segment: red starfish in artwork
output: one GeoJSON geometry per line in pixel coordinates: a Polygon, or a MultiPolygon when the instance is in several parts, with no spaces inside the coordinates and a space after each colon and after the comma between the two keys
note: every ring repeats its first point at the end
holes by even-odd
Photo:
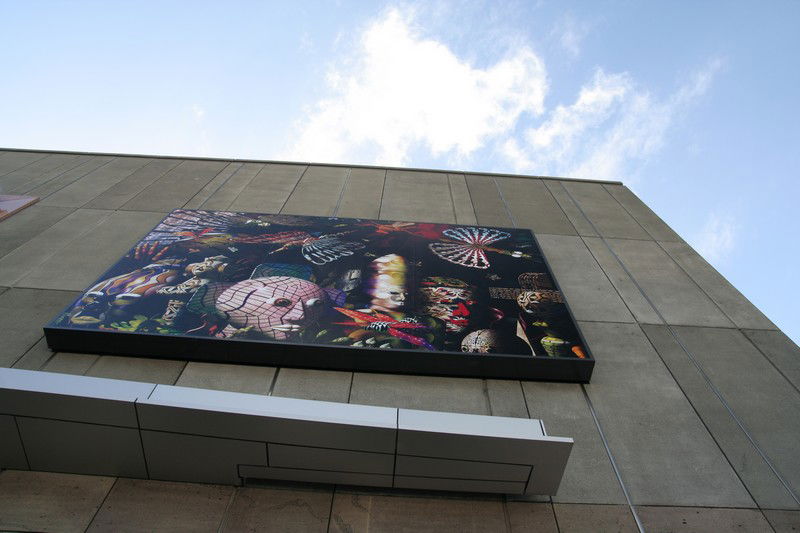
{"type": "Polygon", "coordinates": [[[411,319],[397,320],[390,316],[381,313],[375,312],[371,314],[335,307],[336,310],[354,319],[354,322],[335,323],[338,325],[352,326],[368,330],[384,332],[418,346],[421,346],[429,350],[435,350],[435,347],[425,340],[421,338],[413,336],[400,330],[405,329],[430,329],[430,328],[411,319]]]}

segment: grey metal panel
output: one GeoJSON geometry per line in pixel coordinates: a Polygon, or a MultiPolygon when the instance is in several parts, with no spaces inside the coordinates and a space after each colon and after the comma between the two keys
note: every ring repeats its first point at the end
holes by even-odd
{"type": "Polygon", "coordinates": [[[265,443],[221,438],[207,437],[141,430],[141,435],[151,479],[241,485],[237,468],[239,464],[267,465],[267,455],[265,443]]]}
{"type": "Polygon", "coordinates": [[[493,416],[489,417],[477,415],[406,409],[399,409],[398,422],[398,427],[400,431],[420,432],[494,438],[513,439],[535,439],[545,436],[539,420],[493,416]]]}
{"type": "Polygon", "coordinates": [[[548,235],[536,234],[537,240],[556,280],[562,291],[576,320],[627,322],[634,322],[633,317],[621,298],[580,237],[574,236],[548,235]]]}
{"type": "Polygon", "coordinates": [[[25,454],[14,417],[7,415],[0,415],[0,454],[0,469],[28,470],[29,469],[25,454]]]}
{"type": "Polygon", "coordinates": [[[455,223],[455,217],[452,198],[446,174],[437,172],[423,172],[388,170],[381,205],[380,218],[390,220],[399,220],[441,223],[455,223]]]}
{"type": "Polygon", "coordinates": [[[531,466],[519,464],[508,464],[497,462],[487,462],[469,461],[398,455],[396,466],[396,476],[414,476],[480,480],[511,481],[527,483],[531,470],[531,466]]]}
{"type": "Polygon", "coordinates": [[[369,486],[376,487],[391,487],[393,479],[391,475],[356,473],[309,470],[241,465],[239,469],[240,478],[249,479],[274,479],[304,482],[336,484],[369,486]]]}
{"type": "Polygon", "coordinates": [[[650,235],[645,231],[633,217],[628,214],[600,183],[570,182],[562,182],[564,187],[575,201],[600,234],[605,237],[637,239],[651,239],[650,235]]]}
{"type": "Polygon", "coordinates": [[[504,201],[511,213],[516,227],[528,228],[537,233],[569,235],[576,235],[575,229],[548,189],[544,185],[542,180],[515,178],[496,178],[504,201]]]}
{"type": "Polygon", "coordinates": [[[124,428],[65,421],[22,417],[17,417],[21,437],[32,470],[63,472],[143,478],[147,477],[138,429],[124,428]]]}
{"type": "Polygon", "coordinates": [[[269,443],[268,448],[269,466],[273,467],[367,473],[391,475],[394,467],[394,454],[385,454],[300,446],[291,446],[269,443]]]}
{"type": "Polygon", "coordinates": [[[154,389],[152,384],[78,376],[54,373],[0,368],[0,412],[21,416],[40,417],[137,428],[137,422],[133,402],[140,398],[145,398],[154,389]]]}
{"type": "Polygon", "coordinates": [[[394,486],[396,488],[439,490],[447,491],[468,492],[497,493],[510,494],[520,494],[524,492],[525,487],[525,483],[505,481],[451,479],[427,477],[396,476],[394,486]]]}
{"type": "Polygon", "coordinates": [[[668,324],[679,325],[694,325],[728,327],[735,326],[685,273],[656,242],[639,240],[607,239],[610,246],[653,303],[668,324]]]}
{"type": "Polygon", "coordinates": [[[349,172],[348,168],[343,167],[309,166],[287,200],[281,212],[291,214],[325,216],[330,216],[334,215],[341,191],[349,172]]]}
{"type": "Polygon", "coordinates": [[[396,410],[386,408],[265,396],[219,391],[213,391],[158,385],[149,399],[138,402],[140,421],[143,429],[150,429],[273,442],[390,453],[394,451],[396,410]]]}
{"type": "Polygon", "coordinates": [[[766,329],[778,329],[775,325],[754,305],[704,259],[688,245],[682,242],[661,242],[660,244],[667,252],[688,274],[734,323],[738,327],[743,328],[766,329]]]}

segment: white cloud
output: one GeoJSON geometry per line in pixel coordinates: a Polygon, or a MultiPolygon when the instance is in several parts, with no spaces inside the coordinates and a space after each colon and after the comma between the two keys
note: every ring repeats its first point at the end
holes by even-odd
{"type": "Polygon", "coordinates": [[[446,153],[467,156],[485,145],[489,139],[509,133],[524,112],[539,116],[544,110],[544,98],[547,91],[547,79],[543,62],[530,48],[524,46],[486,68],[478,68],[459,58],[442,42],[422,37],[413,27],[411,13],[391,9],[365,29],[353,57],[332,67],[328,76],[329,96],[308,109],[287,157],[293,159],[339,162],[368,162],[395,165],[407,163],[410,151],[422,146],[435,156],[446,153]]]}
{"type": "Polygon", "coordinates": [[[557,40],[560,45],[572,58],[576,58],[580,54],[582,42],[590,30],[590,25],[585,22],[580,22],[575,19],[574,16],[568,13],[560,19],[554,28],[551,34],[557,40]]]}
{"type": "Polygon", "coordinates": [[[731,215],[712,212],[707,218],[704,226],[700,232],[693,237],[692,242],[695,249],[705,258],[712,263],[719,263],[725,260],[731,254],[735,247],[738,227],[734,219],[731,215]]]}

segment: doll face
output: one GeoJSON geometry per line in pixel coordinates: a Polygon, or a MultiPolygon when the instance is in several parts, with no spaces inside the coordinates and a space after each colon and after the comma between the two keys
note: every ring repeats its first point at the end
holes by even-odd
{"type": "Polygon", "coordinates": [[[330,304],[327,293],[316,284],[302,279],[282,276],[274,276],[244,280],[235,284],[221,293],[216,301],[216,309],[227,316],[230,324],[238,328],[250,327],[268,337],[281,340],[297,336],[309,325],[318,321],[330,304]]]}

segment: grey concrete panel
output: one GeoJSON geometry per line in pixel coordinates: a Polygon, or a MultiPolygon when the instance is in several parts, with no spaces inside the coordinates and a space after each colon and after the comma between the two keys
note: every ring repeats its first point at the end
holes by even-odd
{"type": "Polygon", "coordinates": [[[101,166],[60,189],[42,200],[42,205],[48,205],[66,207],[81,207],[130,175],[138,169],[149,163],[152,159],[132,157],[116,157],[107,164],[101,166]]]}
{"type": "Polygon", "coordinates": [[[49,156],[51,154],[44,152],[5,152],[0,160],[0,176],[3,176],[32,164],[49,156]]]}
{"type": "Polygon", "coordinates": [[[481,225],[507,227],[513,227],[514,225],[493,178],[484,176],[468,175],[466,179],[471,200],[473,205],[477,223],[481,225]]]}
{"type": "Polygon", "coordinates": [[[639,239],[652,239],[649,235],[630,214],[628,214],[600,183],[576,182],[565,182],[561,183],[602,237],[614,238],[639,239]]]}
{"type": "Polygon", "coordinates": [[[321,370],[281,368],[278,374],[272,394],[276,396],[347,403],[352,379],[352,373],[348,372],[321,370]]]}
{"type": "Polygon", "coordinates": [[[48,207],[34,204],[4,221],[0,226],[0,258],[39,234],[72,212],[72,208],[48,207]]]}
{"type": "Polygon", "coordinates": [[[512,532],[525,531],[534,531],[540,533],[558,533],[558,526],[556,522],[552,504],[545,503],[506,502],[506,507],[508,515],[509,527],[512,532]]]}
{"type": "Polygon", "coordinates": [[[229,392],[213,391],[159,385],[147,400],[137,403],[141,428],[213,436],[345,449],[393,453],[395,445],[396,410],[385,408],[263,396],[229,392]]]}
{"type": "Polygon", "coordinates": [[[355,473],[366,473],[392,475],[394,466],[394,454],[384,454],[299,446],[291,446],[269,443],[268,447],[269,467],[300,469],[325,470],[355,473]]]}
{"type": "Polygon", "coordinates": [[[71,184],[88,174],[112,162],[115,158],[104,156],[90,156],[86,162],[76,167],[61,173],[27,191],[26,194],[45,198],[71,184]]]}
{"type": "Polygon", "coordinates": [[[455,212],[455,216],[457,224],[474,225],[478,223],[464,174],[448,174],[448,179],[455,212]]]}
{"type": "Polygon", "coordinates": [[[15,194],[26,194],[33,190],[60,178],[65,175],[72,175],[76,170],[81,173],[84,166],[92,160],[92,156],[70,156],[70,159],[66,159],[63,163],[47,171],[40,171],[27,174],[23,173],[24,179],[19,180],[16,186],[5,188],[0,183],[0,187],[8,193],[15,194]]]}
{"type": "Polygon", "coordinates": [[[394,487],[398,488],[466,492],[494,493],[511,494],[521,494],[525,488],[525,483],[520,482],[458,479],[450,479],[431,477],[417,477],[396,475],[394,482],[394,487]]]}
{"type": "Polygon", "coordinates": [[[620,505],[582,505],[554,504],[553,506],[560,533],[585,533],[603,531],[622,533],[634,533],[639,531],[629,507],[620,505]]]}
{"type": "Polygon", "coordinates": [[[187,209],[199,209],[210,197],[227,183],[242,167],[243,163],[233,162],[224,167],[219,173],[182,206],[187,209]]]}
{"type": "Polygon", "coordinates": [[[528,228],[537,233],[542,233],[566,235],[577,235],[576,231],[564,212],[541,180],[517,178],[498,178],[497,183],[499,188],[517,227],[528,228]]]}
{"type": "Polygon", "coordinates": [[[223,519],[224,514],[234,492],[234,488],[216,485],[206,485],[144,480],[120,479],[116,482],[86,531],[95,532],[111,531],[120,532],[163,531],[217,531],[223,519]]]}
{"type": "Polygon", "coordinates": [[[16,417],[21,437],[30,466],[32,470],[63,472],[83,474],[119,476],[139,478],[146,478],[147,474],[138,429],[107,426],[36,418],[16,417]]]}
{"type": "Polygon", "coordinates": [[[485,383],[489,402],[490,414],[495,416],[528,418],[529,415],[521,385],[519,381],[487,379],[485,383]]]}
{"type": "Polygon", "coordinates": [[[751,330],[741,330],[772,363],[796,388],[800,390],[800,348],[781,331],[751,330]]]}
{"type": "Polygon", "coordinates": [[[221,530],[233,532],[250,531],[285,533],[325,532],[327,529],[333,491],[327,488],[267,488],[255,487],[238,489],[225,517],[221,530]]]}
{"type": "Polygon", "coordinates": [[[116,211],[96,225],[90,232],[72,240],[45,261],[28,269],[27,274],[17,280],[17,285],[37,288],[83,290],[92,284],[109,267],[117,261],[163,218],[163,214],[147,212],[126,212],[116,211]]]}
{"type": "Polygon", "coordinates": [[[0,469],[28,470],[29,468],[22,443],[14,417],[9,415],[0,415],[0,442],[0,469]]]}
{"type": "Polygon", "coordinates": [[[51,154],[24,167],[0,177],[0,189],[5,194],[21,194],[54,177],[86,161],[88,157],[63,154],[51,154]]]}
{"type": "Polygon", "coordinates": [[[79,209],[73,212],[1,258],[0,259],[0,284],[10,286],[30,272],[34,268],[52,259],[73,241],[83,239],[90,235],[99,224],[111,215],[112,211],[90,210],[79,209]]]}
{"type": "Polygon", "coordinates": [[[674,241],[681,242],[682,240],[678,234],[673,230],[631,191],[623,185],[609,184],[603,184],[603,187],[610,193],[653,239],[660,241],[674,241]]]}
{"type": "Polygon", "coordinates": [[[222,438],[205,437],[143,430],[141,436],[149,472],[151,478],[160,480],[226,484],[231,485],[240,485],[241,481],[238,472],[238,464],[267,465],[266,445],[262,443],[222,438]]]}
{"type": "Polygon", "coordinates": [[[537,235],[538,242],[554,276],[576,320],[620,322],[633,322],[634,318],[621,298],[580,237],[557,235],[537,235]]]}
{"type": "Polygon", "coordinates": [[[711,531],[731,531],[754,532],[771,531],[770,525],[760,510],[742,509],[729,509],[694,507],[638,507],[637,512],[646,531],[677,531],[689,533],[703,533],[711,531]]]}
{"type": "Polygon", "coordinates": [[[233,211],[240,211],[270,213],[279,213],[306,169],[306,165],[274,164],[267,164],[241,191],[237,197],[229,204],[229,209],[233,211]]]}
{"type": "Polygon", "coordinates": [[[187,363],[185,361],[116,356],[101,356],[86,373],[87,376],[124,380],[173,385],[187,363]]]}
{"type": "Polygon", "coordinates": [[[12,368],[28,370],[38,370],[48,362],[52,358],[54,354],[47,345],[46,339],[43,337],[38,341],[17,360],[12,366],[12,368]]]}
{"type": "Polygon", "coordinates": [[[43,337],[42,326],[57,315],[66,305],[76,297],[76,293],[61,291],[46,291],[27,289],[11,289],[0,294],[0,330],[2,338],[0,345],[0,367],[10,367],[43,337]]]}
{"type": "Polygon", "coordinates": [[[733,324],[656,242],[635,240],[607,239],[612,249],[669,325],[693,325],[727,327],[733,327],[733,324]]]}
{"type": "Polygon", "coordinates": [[[227,210],[233,201],[238,197],[241,192],[265,166],[264,164],[254,163],[244,163],[217,189],[211,193],[209,197],[199,205],[200,208],[212,210],[227,210]]]}
{"type": "MultiPolygon", "coordinates": [[[[84,207],[90,208],[105,209],[119,209],[148,186],[181,163],[181,160],[165,159],[154,159],[97,196],[84,207]]],[[[153,210],[148,207],[148,211],[153,210]]]]}
{"type": "Polygon", "coordinates": [[[333,216],[336,209],[341,192],[350,169],[343,167],[309,166],[287,200],[281,212],[289,214],[325,216],[333,216]]]}
{"type": "Polygon", "coordinates": [[[264,467],[241,465],[239,469],[240,476],[245,479],[272,479],[303,482],[349,485],[354,485],[374,487],[392,487],[392,475],[360,473],[340,472],[306,469],[299,469],[264,467]]]}
{"type": "Polygon", "coordinates": [[[797,436],[800,432],[800,394],[763,356],[741,332],[734,330],[688,327],[676,328],[678,335],[728,403],[796,493],[800,492],[800,464],[797,460],[797,436]]]}
{"type": "Polygon", "coordinates": [[[579,385],[575,384],[522,382],[523,388],[532,416],[536,416],[545,421],[548,432],[559,435],[568,435],[574,439],[574,445],[565,469],[559,491],[554,497],[553,501],[581,503],[625,503],[625,499],[619,485],[579,385]]]}
{"type": "Polygon", "coordinates": [[[599,238],[584,237],[583,240],[595,259],[607,276],[630,311],[639,323],[650,323],[659,324],[663,322],[656,311],[647,300],[631,278],[603,240],[599,238]]]}
{"type": "Polygon", "coordinates": [[[276,368],[266,367],[210,363],[188,362],[175,384],[179,386],[257,394],[266,394],[272,381],[276,368]]]}
{"type": "Polygon", "coordinates": [[[623,479],[634,503],[644,505],[689,505],[735,507],[754,507],[754,503],[734,471],[673,378],[638,326],[625,324],[581,323],[581,329],[588,344],[599,362],[587,390],[623,479]]]}
{"type": "Polygon", "coordinates": [[[146,398],[155,387],[151,384],[117,380],[110,380],[54,373],[0,368],[0,408],[4,414],[52,419],[136,428],[138,425],[133,403],[136,399],[146,398]]]}
{"type": "MultiPolygon", "coordinates": [[[[498,462],[489,462],[467,461],[397,455],[396,476],[433,477],[455,479],[489,480],[498,481],[513,481],[523,483],[522,490],[514,490],[509,492],[522,492],[531,472],[530,465],[507,464],[498,462]]],[[[504,459],[498,456],[498,460],[504,459]]]]}
{"type": "Polygon", "coordinates": [[[483,381],[479,379],[451,378],[428,376],[411,376],[365,373],[354,373],[350,402],[357,404],[374,405],[478,414],[489,415],[486,393],[483,389],[483,381]]]}
{"type": "Polygon", "coordinates": [[[5,530],[76,532],[84,532],[114,483],[114,478],[108,477],[7,470],[0,473],[0,529],[5,530]]]}
{"type": "Polygon", "coordinates": [[[380,215],[380,210],[385,179],[386,171],[379,169],[373,169],[353,168],[344,189],[337,214],[338,216],[347,217],[378,219],[380,215]]]}
{"type": "Polygon", "coordinates": [[[441,223],[455,223],[455,215],[447,174],[430,172],[405,171],[389,170],[387,174],[381,206],[380,218],[388,220],[411,221],[441,223]]]}
{"type": "Polygon", "coordinates": [[[79,375],[84,375],[101,356],[94,354],[61,352],[54,354],[52,358],[40,369],[43,371],[79,375]]]}
{"type": "Polygon", "coordinates": [[[166,212],[182,206],[188,201],[220,172],[229,163],[217,161],[201,161],[185,160],[168,172],[149,185],[132,199],[124,204],[122,208],[128,210],[153,211],[166,212]]]}
{"type": "Polygon", "coordinates": [[[766,329],[778,329],[775,325],[728,281],[688,245],[681,242],[661,242],[661,246],[689,275],[700,287],[717,305],[737,327],[743,328],[766,329]]]}
{"type": "Polygon", "coordinates": [[[559,181],[547,179],[542,181],[553,197],[564,212],[570,222],[579,235],[586,236],[599,236],[589,221],[580,210],[573,200],[569,195],[561,182],[559,181]]]}
{"type": "Polygon", "coordinates": [[[474,498],[422,498],[413,496],[366,494],[337,490],[333,501],[330,524],[330,530],[345,533],[356,531],[369,531],[374,533],[400,531],[506,531],[506,523],[503,503],[500,499],[474,498]]]}
{"type": "Polygon", "coordinates": [[[763,510],[762,512],[769,522],[771,526],[776,533],[786,533],[800,531],[800,512],[796,511],[774,510],[763,510]]]}
{"type": "MultiPolygon", "coordinates": [[[[798,509],[797,505],[739,426],[716,396],[666,326],[644,325],[643,329],[687,397],[750,493],[761,508],[798,509]]],[[[741,379],[746,380],[750,375],[731,362],[728,372],[741,373],[741,379]]],[[[742,384],[740,390],[753,391],[749,384],[742,384]]],[[[700,333],[713,331],[702,328],[700,333]]]]}

